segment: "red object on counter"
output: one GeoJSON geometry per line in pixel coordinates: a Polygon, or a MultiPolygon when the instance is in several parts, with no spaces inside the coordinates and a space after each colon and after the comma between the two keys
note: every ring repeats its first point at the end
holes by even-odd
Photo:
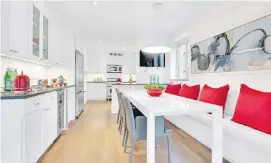
{"type": "Polygon", "coordinates": [[[121,78],[117,78],[116,80],[117,82],[121,82],[121,78]]]}
{"type": "Polygon", "coordinates": [[[160,89],[147,89],[147,93],[151,96],[154,97],[158,97],[162,94],[162,90],[160,89]]]}
{"type": "Polygon", "coordinates": [[[30,80],[28,76],[23,74],[23,70],[21,73],[21,75],[17,75],[15,80],[14,83],[14,87],[15,91],[26,91],[30,89],[30,80]]]}

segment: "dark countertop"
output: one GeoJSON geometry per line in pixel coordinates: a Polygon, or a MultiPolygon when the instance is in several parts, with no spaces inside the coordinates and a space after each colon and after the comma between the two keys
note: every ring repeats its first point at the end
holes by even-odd
{"type": "Polygon", "coordinates": [[[57,91],[68,88],[76,86],[74,85],[69,85],[64,87],[51,88],[47,88],[41,91],[26,92],[23,94],[17,94],[14,92],[7,92],[3,93],[2,91],[1,95],[1,100],[9,100],[20,99],[24,99],[36,96],[47,93],[55,91],[57,91]]]}
{"type": "MultiPolygon", "coordinates": [[[[125,82],[123,83],[114,83],[111,85],[145,85],[150,83],[129,83],[125,82]]],[[[160,83],[160,85],[167,85],[170,83],[160,83]]]]}
{"type": "Polygon", "coordinates": [[[87,83],[107,83],[107,81],[96,82],[94,81],[87,81],[87,83]]]}

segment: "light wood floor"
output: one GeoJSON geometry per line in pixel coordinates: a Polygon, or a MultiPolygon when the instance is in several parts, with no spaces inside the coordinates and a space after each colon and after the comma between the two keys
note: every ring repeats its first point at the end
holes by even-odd
{"type": "MultiPolygon", "coordinates": [[[[39,162],[44,163],[128,163],[129,157],[129,153],[124,153],[122,145],[122,135],[118,134],[116,122],[116,115],[111,113],[111,102],[105,101],[91,101],[86,104],[84,111],[80,117],[58,140],[39,162]]],[[[169,126],[173,129],[172,156],[172,163],[211,163],[211,154],[208,149],[200,144],[170,123],[169,126]]],[[[133,163],[146,163],[146,141],[139,141],[136,145],[133,159],[133,163]]],[[[167,163],[167,147],[166,140],[160,138],[156,154],[156,163],[167,163]]]]}

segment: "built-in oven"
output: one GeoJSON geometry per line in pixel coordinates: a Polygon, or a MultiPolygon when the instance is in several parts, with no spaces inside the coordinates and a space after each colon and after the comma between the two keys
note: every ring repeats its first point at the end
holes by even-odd
{"type": "Polygon", "coordinates": [[[122,73],[122,65],[107,65],[107,73],[122,73]]]}
{"type": "Polygon", "coordinates": [[[116,78],[107,78],[107,90],[106,88],[107,96],[107,100],[111,100],[112,98],[112,85],[117,83],[116,78]]]}

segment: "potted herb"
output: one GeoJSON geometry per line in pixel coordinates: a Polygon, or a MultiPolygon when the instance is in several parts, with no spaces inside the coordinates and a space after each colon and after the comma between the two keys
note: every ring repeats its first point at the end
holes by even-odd
{"type": "Polygon", "coordinates": [[[164,90],[164,86],[163,85],[155,84],[147,84],[145,85],[144,86],[144,87],[149,95],[152,96],[153,96],[157,97],[161,95],[163,90],[164,90]]]}

